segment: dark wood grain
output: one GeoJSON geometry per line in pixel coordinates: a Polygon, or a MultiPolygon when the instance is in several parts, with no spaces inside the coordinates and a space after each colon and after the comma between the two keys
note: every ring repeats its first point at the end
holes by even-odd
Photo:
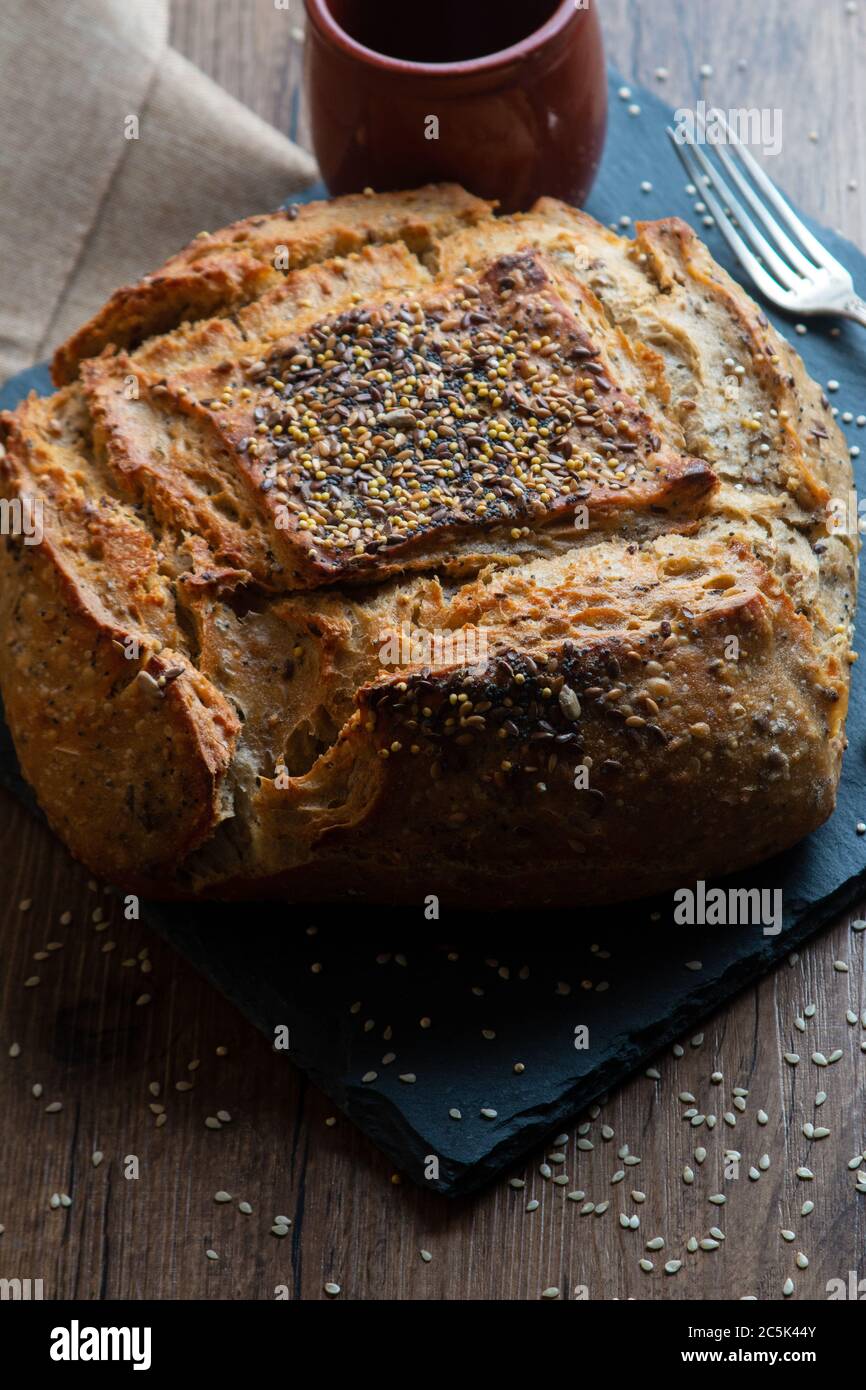
{"type": "MultiPolygon", "coordinates": [[[[272,1298],[280,1285],[294,1298],[320,1298],[327,1279],[356,1299],[534,1299],[551,1284],[568,1296],[585,1287],[590,1298],[778,1298],[789,1273],[800,1297],[824,1298],[828,1280],[866,1272],[866,1197],[857,1195],[847,1161],[866,1146],[866,1030],[844,1017],[864,1010],[864,939],[843,922],[704,1026],[704,1043],[659,1061],[660,1081],[641,1076],[611,1097],[590,1132],[595,1149],[578,1155],[572,1130],[565,1170],[590,1201],[612,1203],[604,1216],[586,1215],[531,1164],[520,1192],[503,1183],[471,1202],[451,1204],[394,1181],[386,1160],[343,1119],[326,1126],[330,1107],[221,996],[120,908],[11,797],[0,797],[0,854],[6,891],[0,915],[0,1225],[0,1277],[43,1278],[48,1297],[272,1298]],[[682,1121],[684,1089],[719,1120],[712,1133],[682,1121]],[[687,1255],[684,1242],[717,1224],[727,1236],[720,1250],[687,1255]],[[645,1241],[660,1233],[668,1242],[651,1275],[638,1269],[645,1241]],[[736,1085],[750,1092],[734,1129],[722,1121],[736,1085]],[[721,1155],[726,1146],[742,1153],[740,1178],[724,1182],[721,1155]],[[611,1186],[622,1143],[642,1160],[611,1186]],[[843,1059],[825,1070],[810,1062],[811,1051],[841,1047],[843,1059]],[[810,1142],[801,1132],[807,1120],[830,1128],[830,1138],[810,1142]],[[804,1036],[792,1021],[812,1001],[818,1008],[804,1036]],[[218,1131],[206,1129],[204,1119],[224,1108],[233,1118],[218,1131]],[[285,1239],[269,1233],[276,1213],[294,1222],[285,1239]],[[764,1152],[772,1164],[756,1183],[746,1175],[764,1152]],[[641,1217],[638,1232],[619,1227],[621,1211],[641,1217]],[[50,1209],[53,1192],[71,1194],[71,1208],[50,1209]],[[816,1172],[814,1182],[798,1181],[794,1169],[803,1162],[816,1172]],[[51,940],[65,943],[42,962],[32,959],[51,940]],[[673,1278],[660,1271],[670,1257],[685,1260],[673,1278]],[[125,1177],[124,1159],[137,1156],[139,1177],[125,1177]],[[795,1069],[781,1059],[791,1047],[803,1056],[795,1069]],[[816,1113],[813,1096],[822,1085],[829,1099],[816,1113]],[[213,1203],[219,1188],[234,1195],[231,1205],[213,1203]],[[794,1268],[797,1250],[811,1260],[807,1271],[794,1268]],[[106,931],[91,919],[97,908],[110,920],[106,931]],[[166,1122],[158,1128],[153,1105],[165,1105],[166,1122]],[[693,1186],[681,1179],[687,1162],[697,1174],[693,1186]],[[806,1197],[816,1202],[810,1217],[798,1215],[806,1197]],[[790,1246],[778,1234],[783,1226],[798,1233],[790,1246]],[[709,1151],[702,1166],[692,1156],[700,1143],[709,1151]],[[90,1162],[96,1147],[106,1154],[98,1170],[90,1162]],[[642,1205],[628,1197],[632,1187],[647,1193],[642,1205]],[[253,1215],[239,1214],[238,1200],[250,1201],[253,1215]],[[706,1200],[724,1189],[723,1208],[706,1200]]],[[[602,9],[610,54],[625,74],[659,87],[674,105],[703,94],[724,104],[781,107],[785,136],[777,176],[806,209],[862,242],[864,207],[864,93],[858,78],[866,31],[866,12],[848,18],[841,1],[765,0],[746,9],[736,0],[605,0],[602,9]],[[715,76],[700,80],[700,64],[712,63],[715,76]]],[[[299,100],[302,6],[277,11],[271,0],[176,0],[171,24],[174,45],[263,117],[307,140],[299,100]]],[[[242,929],[255,933],[255,907],[240,908],[242,929]]]]}

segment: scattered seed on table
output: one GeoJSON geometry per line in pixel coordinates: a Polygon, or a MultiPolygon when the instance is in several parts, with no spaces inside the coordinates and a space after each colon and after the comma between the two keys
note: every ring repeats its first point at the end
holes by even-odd
{"type": "Polygon", "coordinates": [[[716,1194],[710,1195],[708,1199],[711,1204],[718,1205],[722,1205],[726,1203],[726,1196],[720,1193],[716,1194]]]}
{"type": "Polygon", "coordinates": [[[432,1253],[425,1249],[419,1249],[419,1255],[423,1262],[428,1263],[432,1260],[432,1253]]]}
{"type": "Polygon", "coordinates": [[[822,1105],[827,1100],[827,1092],[820,1090],[816,1093],[815,1102],[815,1106],[817,1107],[822,1105]]]}
{"type": "Polygon", "coordinates": [[[601,1128],[602,1139],[609,1141],[614,1137],[615,1131],[608,1125],[603,1125],[601,1128]]]}
{"type": "Polygon", "coordinates": [[[646,1249],[650,1251],[657,1251],[662,1250],[665,1246],[665,1240],[661,1237],[655,1237],[646,1242],[646,1249]]]}
{"type": "Polygon", "coordinates": [[[214,1195],[214,1201],[219,1204],[231,1202],[232,1200],[231,1194],[224,1190],[219,1190],[214,1195]]]}
{"type": "Polygon", "coordinates": [[[751,1181],[755,1181],[759,1180],[760,1176],[760,1171],[752,1165],[748,1171],[748,1175],[751,1181]]]}
{"type": "Polygon", "coordinates": [[[689,1185],[694,1183],[695,1177],[693,1169],[687,1165],[683,1168],[683,1174],[682,1174],[684,1183],[689,1185]]]}
{"type": "Polygon", "coordinates": [[[719,1084],[724,1080],[723,1073],[718,1071],[714,1071],[711,1075],[710,1079],[713,1084],[719,1084]]]}
{"type": "Polygon", "coordinates": [[[636,1203],[643,1203],[646,1199],[646,1194],[639,1190],[632,1190],[630,1195],[636,1203]]]}
{"type": "Polygon", "coordinates": [[[703,1044],[704,1038],[704,1033],[698,1033],[691,1038],[690,1043],[693,1048],[698,1048],[703,1044]]]}
{"type": "Polygon", "coordinates": [[[782,1289],[783,1294],[786,1298],[793,1294],[795,1286],[792,1278],[787,1278],[782,1289]]]}
{"type": "Polygon", "coordinates": [[[623,1180],[625,1176],[625,1170],[622,1169],[615,1172],[612,1176],[610,1180],[611,1185],[615,1185],[623,1180]]]}
{"type": "MultiPolygon", "coordinates": [[[[481,1109],[480,1113],[483,1118],[490,1120],[497,1118],[498,1113],[496,1110],[489,1107],[485,1107],[481,1109]]],[[[412,1075],[410,1080],[414,1081],[415,1079],[414,1075],[412,1075]]],[[[400,1077],[401,1081],[407,1079],[406,1077],[400,1077]]]]}
{"type": "Polygon", "coordinates": [[[697,1239],[693,1236],[688,1239],[686,1247],[689,1253],[696,1253],[699,1247],[697,1239]]]}
{"type": "Polygon", "coordinates": [[[800,1060],[800,1055],[792,1052],[784,1052],[784,1060],[789,1064],[793,1066],[798,1064],[800,1060]]]}
{"type": "Polygon", "coordinates": [[[828,1057],[828,1064],[832,1065],[841,1060],[843,1053],[843,1049],[837,1048],[830,1053],[828,1057]]]}
{"type": "Polygon", "coordinates": [[[805,1217],[812,1213],[814,1209],[814,1203],[811,1201],[805,1201],[801,1208],[801,1216],[805,1217]]]}
{"type": "Polygon", "coordinates": [[[761,1171],[767,1171],[769,1168],[771,1163],[770,1156],[765,1153],[759,1159],[758,1166],[761,1171]]]}
{"type": "Polygon", "coordinates": [[[854,1156],[850,1161],[849,1159],[847,1166],[849,1170],[859,1169],[863,1161],[862,1156],[859,1154],[854,1156]]]}
{"type": "Polygon", "coordinates": [[[214,1116],[209,1116],[205,1118],[204,1125],[208,1128],[214,1130],[222,1128],[220,1121],[214,1116]]]}
{"type": "Polygon", "coordinates": [[[589,1214],[595,1211],[595,1205],[592,1201],[587,1201],[581,1209],[581,1215],[589,1214]]]}
{"type": "Polygon", "coordinates": [[[289,1225],[275,1224],[271,1228],[271,1233],[280,1238],[286,1236],[289,1232],[289,1225]]]}
{"type": "Polygon", "coordinates": [[[720,1248],[720,1243],[717,1239],[705,1238],[700,1241],[700,1249],[706,1251],[711,1251],[720,1248]]]}
{"type": "Polygon", "coordinates": [[[247,1216],[253,1213],[253,1209],[250,1203],[246,1201],[242,1201],[238,1203],[238,1211],[247,1216]]]}
{"type": "Polygon", "coordinates": [[[804,1008],[804,1013],[807,1018],[811,1018],[815,1016],[817,1009],[817,1004],[811,1003],[804,1008]]]}
{"type": "Polygon", "coordinates": [[[787,1242],[792,1242],[796,1239],[796,1235],[794,1231],[787,1229],[782,1229],[780,1233],[783,1240],[787,1242]]]}
{"type": "Polygon", "coordinates": [[[451,1118],[455,1120],[462,1120],[462,1113],[459,1109],[451,1108],[448,1113],[451,1118]]]}
{"type": "Polygon", "coordinates": [[[44,1113],[49,1114],[59,1113],[63,1108],[62,1103],[58,1101],[54,1101],[45,1107],[44,1113]]]}
{"type": "Polygon", "coordinates": [[[811,1180],[814,1178],[814,1174],[808,1167],[798,1167],[796,1171],[797,1177],[802,1180],[811,1180]]]}
{"type": "Polygon", "coordinates": [[[736,1126],[737,1120],[733,1112],[726,1112],[723,1117],[724,1121],[731,1127],[736,1126]]]}
{"type": "Polygon", "coordinates": [[[323,1286],[324,1292],[330,1296],[338,1296],[341,1292],[341,1286],[332,1282],[328,1282],[323,1286]]]}
{"type": "Polygon", "coordinates": [[[654,1266],[653,1262],[645,1258],[640,1258],[639,1265],[640,1269],[645,1272],[651,1272],[654,1270],[654,1266]]]}
{"type": "Polygon", "coordinates": [[[659,1080],[661,1079],[661,1075],[657,1068],[654,1067],[646,1068],[645,1075],[648,1079],[659,1080]]]}
{"type": "Polygon", "coordinates": [[[704,1147],[700,1146],[695,1149],[694,1155],[695,1161],[699,1164],[703,1164],[707,1155],[707,1151],[704,1147]]]}
{"type": "Polygon", "coordinates": [[[220,1258],[216,1251],[212,1249],[208,1249],[206,1252],[206,1256],[209,1260],[216,1261],[220,1258]]]}
{"type": "Polygon", "coordinates": [[[845,961],[837,960],[833,962],[834,970],[841,973],[849,973],[849,966],[845,961]]]}
{"type": "Polygon", "coordinates": [[[682,1268],[682,1262],[678,1260],[671,1260],[666,1263],[664,1267],[665,1273],[669,1275],[675,1274],[682,1268]]]}
{"type": "Polygon", "coordinates": [[[529,1213],[534,1211],[538,1209],[541,1203],[536,1199],[532,1199],[526,1206],[525,1210],[529,1213]]]}
{"type": "Polygon", "coordinates": [[[509,1186],[516,1190],[521,1190],[525,1188],[526,1184],[525,1180],[516,1177],[509,1180],[509,1186]]]}
{"type": "Polygon", "coordinates": [[[543,1162],[539,1167],[538,1171],[542,1178],[548,1180],[552,1175],[552,1170],[547,1163],[543,1162]]]}
{"type": "Polygon", "coordinates": [[[566,1194],[568,1200],[575,1201],[582,1201],[585,1197],[585,1191],[577,1189],[579,1190],[573,1190],[566,1194]]]}
{"type": "Polygon", "coordinates": [[[806,1269],[809,1265],[808,1257],[802,1252],[798,1252],[796,1258],[797,1267],[801,1269],[806,1269]]]}
{"type": "Polygon", "coordinates": [[[559,1288],[555,1286],[550,1286],[542,1291],[541,1297],[548,1300],[551,1300],[559,1298],[560,1294],[559,1288]]]}
{"type": "Polygon", "coordinates": [[[680,1092],[678,1097],[680,1101],[689,1104],[695,1103],[696,1099],[694,1095],[687,1091],[680,1092]]]}

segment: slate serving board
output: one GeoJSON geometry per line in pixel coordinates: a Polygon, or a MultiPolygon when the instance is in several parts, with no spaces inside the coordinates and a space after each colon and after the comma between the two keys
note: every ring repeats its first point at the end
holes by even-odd
{"type": "MultiPolygon", "coordinates": [[[[783,889],[783,930],[766,936],[760,926],[713,928],[675,926],[671,899],[549,917],[530,912],[490,915],[444,912],[440,921],[425,921],[423,909],[303,908],[236,904],[201,907],[148,904],[144,916],[267,1034],[288,1025],[291,1057],[412,1181],[450,1195],[469,1193],[492,1179],[751,980],[768,970],[857,899],[866,887],[866,837],[857,836],[855,824],[866,816],[866,669],[854,666],[847,753],[835,817],[800,847],[737,879],[735,886],[783,889]],[[575,1028],[589,1028],[589,1048],[575,1048],[575,1028]]],[[[722,264],[737,273],[719,233],[704,228],[685,189],[685,178],[663,132],[671,111],[652,93],[631,84],[641,117],[631,117],[617,94],[622,78],[610,71],[611,111],[606,157],[587,209],[603,222],[678,214],[694,224],[722,264]],[[653,183],[652,193],[639,191],[643,179],[653,183]]],[[[854,325],[810,320],[808,335],[794,340],[815,379],[841,383],[833,402],[855,414],[866,411],[866,332],[854,325]]],[[[820,236],[866,291],[866,257],[839,236],[812,223],[820,236]]],[[[42,365],[15,378],[0,389],[0,407],[10,407],[30,389],[50,390],[48,371],[42,365]]],[[[0,780],[34,805],[18,771],[7,729],[0,723],[0,780]]],[[[790,338],[793,324],[767,306],[771,319],[790,338]]],[[[852,427],[848,442],[866,444],[866,431],[852,427]]],[[[858,630],[866,630],[863,599],[858,630]]]]}

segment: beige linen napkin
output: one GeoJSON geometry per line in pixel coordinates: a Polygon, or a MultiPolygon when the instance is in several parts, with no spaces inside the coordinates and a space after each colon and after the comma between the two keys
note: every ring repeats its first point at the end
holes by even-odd
{"type": "Polygon", "coordinates": [[[152,270],[197,233],[273,207],[308,184],[317,173],[311,157],[220,88],[169,46],[167,0],[4,0],[0,8],[0,379],[42,358],[93,313],[116,287],[152,270]]]}

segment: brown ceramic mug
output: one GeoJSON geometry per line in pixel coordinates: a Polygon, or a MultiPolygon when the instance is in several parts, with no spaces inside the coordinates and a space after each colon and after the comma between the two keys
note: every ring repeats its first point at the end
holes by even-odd
{"type": "Polygon", "coordinates": [[[428,0],[305,0],[309,19],[306,48],[306,83],[314,147],[322,175],[333,195],[370,187],[380,191],[414,187],[430,181],[455,180],[477,195],[499,200],[504,211],[523,209],[545,193],[579,205],[585,200],[598,169],[604,141],[607,97],[604,57],[595,0],[428,0]]]}

